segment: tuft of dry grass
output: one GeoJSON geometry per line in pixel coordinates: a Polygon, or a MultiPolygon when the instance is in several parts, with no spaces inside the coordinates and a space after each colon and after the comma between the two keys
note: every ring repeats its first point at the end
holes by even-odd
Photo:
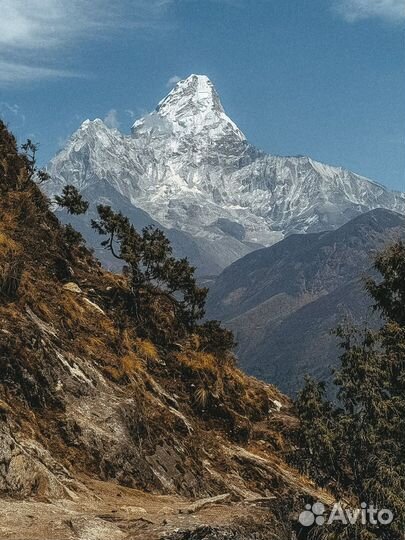
{"type": "Polygon", "coordinates": [[[146,360],[156,360],[160,357],[158,351],[156,347],[150,340],[137,338],[135,341],[135,346],[136,350],[141,357],[146,360]]]}
{"type": "Polygon", "coordinates": [[[219,372],[219,365],[214,355],[209,353],[194,351],[189,350],[189,351],[177,353],[175,356],[177,361],[182,365],[194,371],[206,372],[217,376],[219,372]]]}
{"type": "Polygon", "coordinates": [[[8,256],[8,254],[12,254],[16,255],[21,253],[21,246],[18,244],[7,234],[4,231],[0,230],[0,256],[8,256]]]}
{"type": "Polygon", "coordinates": [[[142,363],[140,358],[135,354],[133,353],[129,353],[121,358],[121,364],[122,370],[125,375],[130,376],[139,371],[142,367],[142,363]]]}
{"type": "Polygon", "coordinates": [[[208,389],[204,386],[199,386],[196,390],[194,394],[194,399],[197,404],[201,409],[205,409],[205,408],[207,404],[210,393],[208,389]]]}

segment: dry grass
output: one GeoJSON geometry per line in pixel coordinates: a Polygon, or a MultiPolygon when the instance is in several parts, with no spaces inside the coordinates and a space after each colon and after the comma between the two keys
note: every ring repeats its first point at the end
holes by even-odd
{"type": "Polygon", "coordinates": [[[38,316],[46,322],[51,323],[54,319],[54,314],[51,310],[49,304],[45,303],[47,302],[40,301],[35,306],[38,316]]]}
{"type": "Polygon", "coordinates": [[[133,353],[129,353],[121,358],[121,364],[122,370],[125,374],[129,376],[134,374],[139,371],[142,367],[142,362],[140,358],[135,354],[133,353]]]}
{"type": "Polygon", "coordinates": [[[4,231],[0,230],[0,256],[8,256],[9,254],[14,255],[21,253],[21,246],[18,244],[7,234],[4,231]]]}
{"type": "Polygon", "coordinates": [[[194,399],[197,404],[201,409],[205,409],[206,406],[208,401],[209,395],[209,390],[205,386],[201,386],[196,389],[196,390],[194,394],[194,399]]]}
{"type": "Polygon", "coordinates": [[[199,371],[204,371],[213,374],[217,375],[219,371],[219,366],[217,360],[213,354],[195,351],[179,352],[175,356],[178,362],[182,365],[192,370],[199,371]]]}
{"type": "Polygon", "coordinates": [[[196,334],[192,334],[186,338],[182,341],[176,344],[180,349],[182,351],[199,351],[201,345],[201,341],[200,337],[196,334]]]}
{"type": "Polygon", "coordinates": [[[118,383],[122,382],[123,377],[123,373],[117,367],[113,366],[104,366],[103,371],[109,379],[110,379],[114,382],[118,383]]]}
{"type": "Polygon", "coordinates": [[[158,351],[156,347],[150,340],[137,338],[135,341],[135,348],[138,353],[143,359],[148,360],[156,360],[160,357],[158,351]]]}
{"type": "Polygon", "coordinates": [[[4,226],[0,229],[0,295],[11,300],[15,300],[22,279],[24,266],[21,254],[22,250],[20,245],[12,239],[9,233],[5,233],[4,226]]]}
{"type": "Polygon", "coordinates": [[[109,350],[109,356],[106,355],[106,346],[104,340],[99,337],[90,334],[86,336],[81,336],[78,342],[78,345],[82,353],[91,357],[95,359],[102,359],[104,363],[113,363],[113,361],[107,361],[108,357],[110,357],[112,360],[114,357],[109,350]]]}

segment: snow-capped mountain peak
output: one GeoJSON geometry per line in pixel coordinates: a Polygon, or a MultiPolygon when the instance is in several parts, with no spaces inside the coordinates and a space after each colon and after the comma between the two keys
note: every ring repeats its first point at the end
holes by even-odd
{"type": "Polygon", "coordinates": [[[92,187],[94,193],[107,184],[136,207],[145,211],[163,226],[191,235],[208,257],[215,261],[215,266],[223,267],[252,249],[271,244],[292,233],[314,232],[337,228],[365,211],[381,207],[405,214],[405,199],[403,194],[392,193],[382,186],[342,168],[329,166],[305,157],[285,157],[268,155],[249,144],[242,133],[226,114],[212,82],[205,75],[192,75],[177,84],[152,112],[135,122],[130,136],[109,128],[100,120],[86,121],[51,162],[48,168],[54,182],[49,187],[50,192],[59,192],[64,184],[74,184],[82,190],[92,187]]]}
{"type": "Polygon", "coordinates": [[[169,94],[162,100],[159,103],[156,110],[161,116],[177,122],[188,116],[194,111],[207,114],[208,112],[213,111],[220,113],[224,112],[221,102],[214,86],[207,76],[197,75],[192,74],[186,79],[178,82],[169,94]]]}
{"type": "Polygon", "coordinates": [[[236,125],[225,113],[218,94],[213,84],[207,76],[193,74],[178,83],[164,99],[160,101],[155,111],[134,123],[132,130],[133,136],[138,137],[146,133],[163,133],[174,134],[180,137],[194,137],[200,135],[209,135],[210,139],[217,139],[231,136],[241,141],[245,141],[245,137],[236,125]]]}

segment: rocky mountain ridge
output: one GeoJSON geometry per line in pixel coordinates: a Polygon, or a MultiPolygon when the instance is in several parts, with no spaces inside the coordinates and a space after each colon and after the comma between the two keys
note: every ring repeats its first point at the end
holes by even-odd
{"type": "MultiPolygon", "coordinates": [[[[204,251],[212,262],[212,269],[223,268],[238,258],[257,248],[271,245],[292,233],[308,233],[337,228],[363,212],[381,207],[405,214],[405,199],[403,194],[391,192],[381,185],[342,168],[325,165],[306,157],[284,157],[268,155],[249,144],[242,132],[225,113],[215,88],[206,76],[192,75],[177,84],[167,97],[160,102],[155,111],[136,121],[129,136],[109,128],[100,120],[86,121],[48,165],[53,182],[49,191],[55,192],[68,183],[83,189],[106,182],[133,205],[145,211],[164,227],[191,234],[197,244],[204,243],[204,251]]],[[[192,248],[188,255],[193,262],[194,254],[192,248]]]]}
{"type": "Polygon", "coordinates": [[[256,251],[235,262],[220,275],[211,286],[208,301],[208,316],[223,320],[235,333],[238,344],[238,355],[242,366],[247,372],[264,380],[275,382],[285,392],[293,396],[302,386],[303,375],[307,373],[319,379],[330,380],[331,368],[337,366],[339,353],[338,339],[330,333],[347,319],[355,321],[357,325],[379,324],[363,287],[363,278],[372,272],[373,258],[379,250],[400,239],[405,240],[405,217],[397,213],[382,209],[377,209],[359,216],[335,231],[290,236],[276,245],[256,251]]]}

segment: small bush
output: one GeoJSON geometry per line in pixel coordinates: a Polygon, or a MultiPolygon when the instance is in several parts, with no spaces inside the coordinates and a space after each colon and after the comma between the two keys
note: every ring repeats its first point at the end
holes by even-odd
{"type": "Polygon", "coordinates": [[[81,233],[77,231],[69,224],[64,227],[63,234],[63,238],[67,245],[71,248],[76,246],[80,247],[84,245],[85,241],[81,233]]]}
{"type": "Polygon", "coordinates": [[[196,330],[200,340],[200,348],[203,350],[208,352],[219,353],[230,351],[235,348],[236,344],[233,333],[229,330],[222,327],[219,321],[215,320],[210,320],[201,325],[198,326],[196,330]]]}
{"type": "Polygon", "coordinates": [[[3,297],[3,299],[12,300],[16,299],[22,276],[24,267],[22,260],[15,258],[11,258],[11,260],[1,263],[0,264],[0,297],[3,297]]]}

